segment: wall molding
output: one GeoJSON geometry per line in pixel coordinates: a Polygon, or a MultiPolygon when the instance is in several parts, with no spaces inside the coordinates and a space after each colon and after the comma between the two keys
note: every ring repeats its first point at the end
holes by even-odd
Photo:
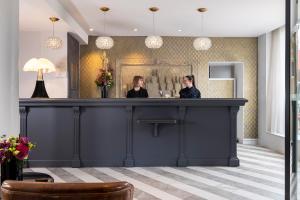
{"type": "Polygon", "coordinates": [[[125,96],[122,96],[123,90],[122,86],[123,88],[122,76],[123,78],[122,72],[122,68],[125,67],[131,67],[142,66],[146,68],[149,67],[153,67],[151,68],[155,69],[155,67],[187,67],[189,72],[188,74],[193,74],[195,75],[195,80],[196,84],[199,82],[197,82],[198,78],[198,74],[197,73],[195,74],[195,69],[194,68],[192,63],[187,63],[176,60],[162,59],[150,59],[132,58],[128,58],[126,59],[116,59],[116,64],[115,68],[116,72],[116,97],[118,98],[122,98],[125,96]]]}

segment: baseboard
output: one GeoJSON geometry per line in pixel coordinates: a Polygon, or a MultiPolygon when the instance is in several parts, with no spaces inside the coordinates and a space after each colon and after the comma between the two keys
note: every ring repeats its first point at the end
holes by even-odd
{"type": "Polygon", "coordinates": [[[244,138],[241,143],[241,144],[250,145],[257,145],[258,143],[258,139],[250,139],[244,138]]]}

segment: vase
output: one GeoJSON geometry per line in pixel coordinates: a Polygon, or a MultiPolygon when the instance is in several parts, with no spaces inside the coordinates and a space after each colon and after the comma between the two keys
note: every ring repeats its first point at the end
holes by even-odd
{"type": "Polygon", "coordinates": [[[107,85],[103,85],[105,86],[101,86],[100,89],[101,94],[101,98],[108,98],[108,89],[107,85]]]}
{"type": "Polygon", "coordinates": [[[1,164],[1,185],[6,180],[23,180],[23,161],[19,160],[18,160],[15,158],[14,158],[9,161],[7,161],[1,164]]]}

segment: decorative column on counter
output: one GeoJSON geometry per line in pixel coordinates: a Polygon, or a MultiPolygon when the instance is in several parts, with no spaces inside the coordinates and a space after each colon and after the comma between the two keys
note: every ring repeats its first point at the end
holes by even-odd
{"type": "Polygon", "coordinates": [[[102,61],[102,68],[99,69],[99,73],[96,80],[95,81],[96,84],[99,89],[101,96],[101,98],[108,98],[108,91],[113,85],[113,71],[109,66],[109,59],[108,59],[105,51],[103,52],[102,61]]]}

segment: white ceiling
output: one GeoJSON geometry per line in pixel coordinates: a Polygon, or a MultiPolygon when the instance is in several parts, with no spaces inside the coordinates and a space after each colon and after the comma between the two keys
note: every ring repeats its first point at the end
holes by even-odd
{"type": "MultiPolygon", "coordinates": [[[[143,36],[152,34],[152,15],[148,10],[149,7],[154,6],[161,8],[156,17],[156,24],[157,34],[164,36],[198,36],[200,32],[201,15],[195,10],[200,7],[206,7],[209,11],[205,14],[204,21],[204,35],[212,37],[254,37],[270,31],[284,24],[284,16],[285,0],[51,0],[54,1],[59,1],[66,9],[86,31],[90,35],[103,35],[103,16],[99,10],[100,6],[107,6],[112,9],[107,15],[107,34],[113,36],[143,36]],[[93,28],[95,32],[89,32],[88,28],[93,28]],[[135,27],[139,30],[136,32],[132,31],[135,27]]],[[[54,14],[47,5],[47,1],[39,0],[22,0],[20,10],[20,26],[22,30],[52,30],[47,18],[54,14]]],[[[67,25],[62,22],[56,27],[61,30],[68,29],[67,25]]]]}
{"type": "MultiPolygon", "coordinates": [[[[58,16],[56,12],[48,5],[47,1],[43,0],[21,0],[20,3],[20,10],[19,14],[20,24],[20,30],[23,31],[52,31],[52,25],[49,19],[49,17],[54,16],[58,16]]],[[[61,20],[56,24],[55,29],[58,31],[67,31],[69,30],[69,26],[62,20],[61,20]]]]}

